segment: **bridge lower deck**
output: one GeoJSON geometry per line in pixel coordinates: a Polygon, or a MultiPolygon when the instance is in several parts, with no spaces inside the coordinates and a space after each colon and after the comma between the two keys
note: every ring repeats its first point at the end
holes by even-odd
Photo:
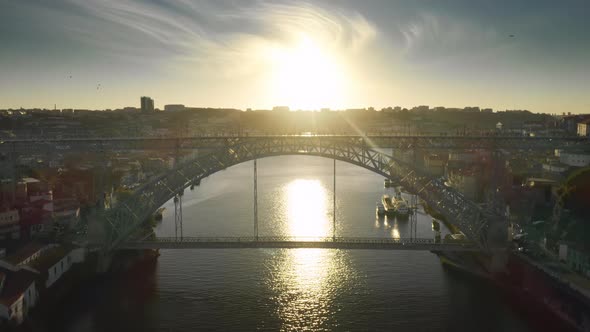
{"type": "Polygon", "coordinates": [[[179,239],[173,238],[159,238],[151,240],[135,241],[129,241],[121,244],[117,249],[230,249],[253,248],[311,248],[334,249],[357,249],[382,250],[449,251],[480,251],[472,242],[453,242],[447,241],[437,242],[432,239],[388,239],[366,238],[330,238],[301,240],[286,238],[266,237],[252,238],[248,237],[222,238],[204,238],[200,237],[179,239]]]}

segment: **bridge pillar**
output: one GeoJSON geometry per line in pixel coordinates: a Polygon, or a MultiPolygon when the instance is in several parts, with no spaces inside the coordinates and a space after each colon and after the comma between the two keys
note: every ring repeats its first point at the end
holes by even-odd
{"type": "Polygon", "coordinates": [[[175,227],[175,234],[177,239],[178,239],[180,233],[180,238],[182,241],[183,235],[183,219],[182,204],[182,200],[183,192],[181,192],[174,196],[174,205],[175,227]]]}
{"type": "Polygon", "coordinates": [[[254,159],[253,176],[254,180],[254,194],[253,192],[254,198],[254,228],[254,234],[257,241],[259,236],[258,221],[258,214],[257,185],[257,159],[254,159]]]}
{"type": "Polygon", "coordinates": [[[335,242],[336,236],[336,159],[333,159],[333,239],[335,242]]]}
{"type": "Polygon", "coordinates": [[[508,240],[508,222],[507,218],[502,217],[500,218],[489,218],[486,234],[485,233],[486,238],[485,240],[487,244],[488,248],[494,250],[503,248],[507,248],[508,240]]]}
{"type": "Polygon", "coordinates": [[[108,272],[111,268],[112,258],[112,254],[101,249],[98,253],[96,271],[99,273],[104,273],[108,272]]]}

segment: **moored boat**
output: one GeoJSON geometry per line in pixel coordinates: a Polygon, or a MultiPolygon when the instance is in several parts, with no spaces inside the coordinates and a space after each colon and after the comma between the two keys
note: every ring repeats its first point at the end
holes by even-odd
{"type": "Polygon", "coordinates": [[[391,216],[394,215],[395,215],[395,207],[390,196],[388,195],[383,195],[382,198],[382,203],[384,207],[386,214],[391,216]]]}
{"type": "Polygon", "coordinates": [[[403,218],[405,218],[409,216],[410,212],[410,208],[409,208],[407,203],[403,197],[402,198],[401,193],[398,189],[395,196],[392,199],[392,204],[394,207],[396,216],[403,218]]]}

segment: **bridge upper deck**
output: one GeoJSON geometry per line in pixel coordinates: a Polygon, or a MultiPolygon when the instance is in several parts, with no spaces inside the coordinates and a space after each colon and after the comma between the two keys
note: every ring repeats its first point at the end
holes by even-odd
{"type": "Polygon", "coordinates": [[[29,138],[9,138],[0,140],[0,152],[17,151],[21,154],[28,151],[35,152],[43,152],[58,151],[62,153],[69,151],[100,152],[115,150],[176,150],[211,149],[252,141],[299,141],[314,142],[318,144],[337,141],[341,143],[354,144],[365,144],[373,148],[385,148],[408,149],[412,148],[427,149],[494,149],[517,150],[544,150],[582,145],[590,145],[590,139],[579,137],[535,137],[513,136],[416,136],[394,135],[263,135],[248,136],[228,134],[228,135],[178,137],[78,137],[56,138],[39,137],[29,138]]]}

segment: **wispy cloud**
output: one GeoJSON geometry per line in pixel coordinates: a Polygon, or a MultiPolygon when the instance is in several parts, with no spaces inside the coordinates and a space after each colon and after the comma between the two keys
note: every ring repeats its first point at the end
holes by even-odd
{"type": "Polygon", "coordinates": [[[443,58],[455,57],[461,57],[473,52],[484,53],[501,45],[499,33],[491,26],[485,26],[469,20],[453,18],[427,13],[421,13],[414,18],[399,26],[399,30],[402,36],[402,44],[404,52],[409,59],[424,60],[424,59],[435,60],[443,58]]]}
{"type": "Polygon", "coordinates": [[[223,64],[224,70],[233,72],[245,68],[244,63],[255,63],[260,53],[277,45],[287,44],[302,34],[310,36],[325,46],[341,52],[356,52],[373,40],[377,34],[377,28],[357,12],[329,9],[305,3],[285,2],[281,3],[245,2],[166,1],[156,4],[142,1],[94,0],[68,0],[92,21],[85,25],[72,27],[72,36],[106,51],[115,56],[144,56],[176,61],[191,62],[202,65],[223,64]]]}

